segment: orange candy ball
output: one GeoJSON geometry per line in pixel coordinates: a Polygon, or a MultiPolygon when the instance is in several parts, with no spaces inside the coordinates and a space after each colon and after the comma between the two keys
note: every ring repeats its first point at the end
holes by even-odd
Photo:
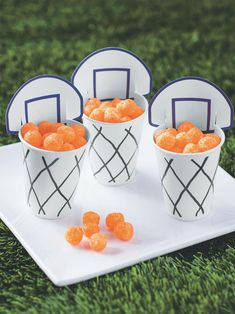
{"type": "Polygon", "coordinates": [[[189,142],[190,144],[190,138],[189,138],[187,133],[185,132],[181,132],[177,134],[176,137],[176,146],[177,146],[183,149],[189,142]]]}
{"type": "Polygon", "coordinates": [[[171,148],[170,151],[173,152],[178,153],[182,153],[183,151],[183,149],[177,146],[175,146],[171,148]]]}
{"type": "Polygon", "coordinates": [[[43,122],[39,123],[39,131],[41,134],[42,135],[43,135],[47,133],[51,132],[52,124],[51,122],[45,121],[41,121],[43,122]]]}
{"type": "Polygon", "coordinates": [[[100,251],[104,250],[107,244],[107,238],[104,234],[98,233],[96,233],[92,235],[89,242],[90,248],[95,251],[100,251]]]}
{"type": "Polygon", "coordinates": [[[81,241],[83,237],[83,232],[81,227],[73,226],[68,228],[66,233],[65,236],[66,240],[71,244],[74,245],[78,245],[81,241]]]}
{"type": "Polygon", "coordinates": [[[83,146],[87,143],[87,141],[84,137],[80,136],[79,136],[75,137],[75,138],[71,144],[77,149],[83,146]]]}
{"type": "Polygon", "coordinates": [[[74,124],[70,126],[74,131],[76,136],[81,136],[85,138],[86,134],[85,127],[82,125],[78,124],[74,124]]]}
{"type": "Polygon", "coordinates": [[[115,123],[120,122],[121,116],[119,112],[116,108],[106,108],[104,112],[104,122],[106,122],[115,123]]]}
{"type": "Polygon", "coordinates": [[[111,102],[111,106],[117,107],[115,106],[122,100],[119,98],[114,98],[111,102]]]}
{"type": "Polygon", "coordinates": [[[40,146],[41,148],[42,142],[42,137],[39,131],[34,129],[33,130],[29,130],[29,131],[25,133],[24,138],[25,141],[31,145],[39,148],[40,146]]]}
{"type": "Polygon", "coordinates": [[[84,114],[87,114],[85,115],[90,116],[91,113],[94,109],[99,107],[101,103],[101,101],[100,100],[96,98],[91,98],[93,99],[89,99],[86,103],[84,109],[84,114]]]}
{"type": "Polygon", "coordinates": [[[195,127],[191,128],[187,133],[187,134],[191,143],[197,144],[199,140],[203,137],[204,137],[204,135],[200,129],[195,127]]]}
{"type": "Polygon", "coordinates": [[[50,128],[52,133],[56,133],[58,128],[62,126],[64,126],[64,124],[62,123],[51,123],[51,124],[50,128]]]}
{"type": "Polygon", "coordinates": [[[114,233],[117,238],[123,241],[128,241],[133,237],[134,233],[134,229],[132,225],[133,224],[131,224],[127,222],[121,222],[117,223],[114,229],[114,233]]]}
{"type": "Polygon", "coordinates": [[[131,117],[125,116],[121,118],[120,121],[121,122],[127,122],[133,119],[129,118],[131,117]]]}
{"type": "Polygon", "coordinates": [[[59,134],[63,140],[64,142],[71,143],[75,140],[76,134],[75,136],[75,132],[72,127],[66,126],[65,125],[60,127],[57,130],[57,134],[59,134]]]}
{"type": "Polygon", "coordinates": [[[204,136],[211,137],[215,139],[218,145],[221,141],[221,139],[217,134],[213,133],[207,133],[209,134],[205,134],[204,136]]]}
{"type": "Polygon", "coordinates": [[[91,223],[99,225],[100,219],[99,213],[98,215],[97,213],[93,211],[89,211],[83,214],[83,219],[82,217],[83,224],[91,223]]]}
{"type": "Polygon", "coordinates": [[[187,144],[184,148],[183,151],[184,155],[186,153],[196,153],[200,152],[199,146],[198,145],[193,143],[191,143],[187,144]]]}
{"type": "Polygon", "coordinates": [[[94,109],[91,113],[89,117],[92,119],[99,121],[104,121],[104,110],[99,108],[95,108],[97,109],[94,109]]]}
{"type": "Polygon", "coordinates": [[[76,149],[75,148],[72,144],[68,143],[63,143],[62,148],[61,146],[61,151],[68,151],[76,149]]]}
{"type": "Polygon", "coordinates": [[[191,128],[195,127],[194,124],[188,121],[187,121],[183,122],[183,123],[179,125],[178,130],[178,132],[188,132],[191,128]]]}
{"type": "Polygon", "coordinates": [[[137,106],[135,102],[129,99],[125,99],[127,100],[122,100],[116,104],[116,107],[121,116],[131,116],[135,113],[136,109],[137,106]]]}
{"type": "Polygon", "coordinates": [[[130,113],[130,117],[133,119],[137,118],[138,117],[144,113],[144,110],[140,107],[136,105],[135,111],[134,109],[132,113],[130,113]]]}
{"type": "Polygon", "coordinates": [[[121,213],[111,213],[107,215],[106,220],[106,225],[109,230],[113,231],[118,222],[124,222],[124,215],[121,213]]]}
{"type": "Polygon", "coordinates": [[[176,142],[176,137],[169,133],[165,132],[161,134],[156,138],[156,144],[160,147],[167,150],[171,150],[171,148],[175,146],[176,142]]]}
{"type": "Polygon", "coordinates": [[[28,131],[33,130],[38,130],[38,126],[35,124],[31,122],[27,122],[29,123],[24,124],[21,129],[21,132],[23,139],[25,135],[28,131]]]}
{"type": "Polygon", "coordinates": [[[199,142],[198,141],[198,145],[201,152],[206,151],[211,149],[217,146],[218,145],[216,139],[212,137],[206,136],[202,138],[201,138],[199,142]]]}
{"type": "Polygon", "coordinates": [[[98,224],[92,223],[86,223],[88,224],[84,224],[83,228],[83,232],[86,236],[87,237],[89,238],[92,235],[99,232],[99,228],[98,224]]]}
{"type": "Polygon", "coordinates": [[[62,149],[63,143],[64,143],[62,138],[59,134],[55,133],[53,133],[49,135],[44,139],[43,146],[44,149],[52,151],[60,151],[62,149]]]}

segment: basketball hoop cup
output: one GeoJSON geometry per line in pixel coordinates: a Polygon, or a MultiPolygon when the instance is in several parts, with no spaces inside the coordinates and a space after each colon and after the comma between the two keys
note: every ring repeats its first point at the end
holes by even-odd
{"type": "MultiPolygon", "coordinates": [[[[9,133],[18,134],[20,140],[22,144],[23,158],[23,166],[26,195],[26,201],[31,211],[35,216],[46,219],[57,219],[68,215],[73,208],[73,201],[78,185],[86,148],[87,144],[77,149],[69,151],[47,151],[43,149],[35,147],[26,142],[23,138],[20,131],[22,124],[29,122],[39,123],[43,120],[54,122],[63,122],[68,125],[78,123],[77,121],[66,120],[67,106],[71,104],[77,108],[81,108],[81,98],[79,92],[67,81],[61,78],[49,75],[42,75],[34,78],[28,81],[19,88],[12,98],[8,106],[6,114],[7,129],[9,133]]],[[[86,129],[86,137],[89,138],[89,133],[86,129]]]]}
{"type": "MultiPolygon", "coordinates": [[[[90,98],[96,97],[103,101],[115,98],[132,98],[142,109],[146,110],[147,106],[147,101],[144,95],[151,93],[151,75],[149,70],[145,64],[135,55],[129,51],[118,48],[105,48],[94,52],[81,62],[76,69],[72,77],[72,82],[80,91],[83,96],[84,103],[90,98]]],[[[108,123],[97,121],[83,115],[84,123],[90,131],[91,139],[88,153],[91,167],[94,177],[102,184],[110,186],[115,186],[125,184],[131,181],[135,174],[136,164],[139,148],[139,143],[142,131],[144,118],[144,112],[141,116],[127,122],[117,123],[108,123]]]]}
{"type": "Polygon", "coordinates": [[[207,216],[212,212],[214,195],[215,181],[219,160],[221,148],[225,140],[225,136],[222,128],[227,129],[232,127],[233,115],[233,108],[228,98],[221,89],[212,83],[201,78],[191,77],[184,77],[168,84],[161,89],[153,98],[149,107],[149,120],[150,124],[155,126],[159,125],[153,135],[152,139],[155,149],[165,205],[165,207],[170,215],[177,219],[184,220],[196,220],[207,216]],[[154,141],[154,134],[160,130],[170,127],[178,127],[183,121],[191,121],[198,127],[207,132],[213,132],[221,138],[220,144],[213,149],[203,152],[191,154],[186,154],[171,152],[160,148],[154,141]]]}

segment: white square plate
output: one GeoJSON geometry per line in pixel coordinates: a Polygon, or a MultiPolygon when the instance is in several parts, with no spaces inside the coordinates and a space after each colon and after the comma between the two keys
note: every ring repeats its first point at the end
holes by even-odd
{"type": "Polygon", "coordinates": [[[154,149],[151,142],[153,129],[146,126],[141,142],[138,166],[134,180],[129,184],[119,187],[108,187],[98,184],[92,175],[86,157],[76,196],[74,209],[70,216],[57,221],[40,219],[32,215],[27,207],[23,181],[21,146],[17,144],[1,147],[0,153],[0,217],[14,234],[39,266],[56,285],[61,286],[75,283],[118,270],[127,266],[201,242],[227,233],[235,231],[235,180],[220,167],[217,174],[214,207],[214,212],[207,218],[193,222],[186,222],[177,220],[169,216],[164,209],[160,183],[154,149]],[[67,226],[81,223],[81,213],[87,210],[94,210],[100,213],[103,230],[104,228],[104,218],[108,212],[119,211],[124,213],[127,221],[133,223],[135,230],[135,235],[132,241],[126,243],[116,240],[110,234],[107,248],[102,254],[86,249],[86,242],[79,248],[72,247],[64,239],[64,234],[67,226]]]}

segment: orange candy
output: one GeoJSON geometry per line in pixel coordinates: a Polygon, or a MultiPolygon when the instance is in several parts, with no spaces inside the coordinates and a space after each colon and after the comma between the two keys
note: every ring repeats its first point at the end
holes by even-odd
{"type": "Polygon", "coordinates": [[[161,134],[156,138],[156,144],[160,147],[167,150],[171,150],[171,148],[175,146],[176,142],[176,137],[169,133],[165,132],[161,134]]]}
{"type": "Polygon", "coordinates": [[[97,213],[93,211],[89,211],[83,214],[83,216],[82,221],[83,219],[83,224],[92,223],[99,225],[100,219],[99,213],[98,215],[97,213]]]}
{"type": "Polygon", "coordinates": [[[176,146],[177,146],[183,149],[189,142],[190,144],[190,139],[187,134],[186,132],[181,132],[177,134],[176,137],[176,146]]]}
{"type": "Polygon", "coordinates": [[[24,138],[25,141],[31,145],[39,148],[40,146],[41,148],[42,142],[42,137],[39,131],[34,129],[33,130],[29,130],[29,131],[25,133],[24,138]]]}
{"type": "Polygon", "coordinates": [[[62,123],[51,123],[51,127],[50,125],[51,131],[52,133],[56,133],[58,128],[62,126],[64,126],[64,124],[62,123]]]}
{"type": "Polygon", "coordinates": [[[111,105],[116,107],[116,105],[122,100],[119,98],[115,98],[111,101],[111,105]]]}
{"type": "Polygon", "coordinates": [[[179,133],[178,132],[175,128],[168,128],[164,130],[166,132],[171,134],[175,136],[179,133]]]}
{"type": "Polygon", "coordinates": [[[83,232],[86,236],[87,237],[91,237],[91,235],[95,234],[93,233],[97,233],[99,232],[99,228],[98,224],[92,223],[87,223],[85,224],[84,224],[83,228],[83,232]]]}
{"type": "Polygon", "coordinates": [[[85,128],[83,125],[79,124],[74,124],[70,126],[74,131],[76,135],[77,136],[81,136],[85,138],[86,133],[85,128]]]}
{"type": "Polygon", "coordinates": [[[75,140],[76,134],[75,136],[75,131],[69,126],[64,126],[66,125],[59,127],[57,130],[57,134],[59,134],[62,138],[64,142],[71,143],[75,140]]]}
{"type": "Polygon", "coordinates": [[[52,123],[47,121],[41,121],[43,122],[39,123],[39,131],[41,134],[42,135],[46,134],[47,133],[51,132],[51,127],[52,123]]]}
{"type": "Polygon", "coordinates": [[[80,136],[78,136],[78,138],[77,136],[71,144],[77,149],[83,146],[87,143],[87,141],[84,137],[80,136]]]}
{"type": "Polygon", "coordinates": [[[131,118],[127,116],[125,116],[121,118],[120,121],[121,122],[127,122],[131,120],[131,118]]]}
{"type": "Polygon", "coordinates": [[[136,105],[135,111],[134,109],[132,113],[130,113],[131,118],[134,119],[138,117],[144,113],[144,111],[141,107],[137,106],[136,105]]]}
{"type": "Polygon", "coordinates": [[[124,222],[124,215],[121,213],[111,213],[106,216],[106,225],[109,230],[113,231],[118,222],[124,222]]]}
{"type": "Polygon", "coordinates": [[[92,235],[89,242],[90,248],[95,251],[100,251],[104,250],[105,246],[106,248],[107,242],[107,238],[104,234],[98,233],[96,233],[92,235]]]}
{"type": "Polygon", "coordinates": [[[23,139],[25,135],[28,131],[33,130],[38,130],[38,126],[31,122],[27,122],[29,123],[24,124],[21,129],[21,132],[23,139]]]}
{"type": "Polygon", "coordinates": [[[135,102],[129,99],[125,99],[127,100],[122,100],[116,104],[116,107],[121,116],[131,116],[135,113],[136,109],[137,106],[135,102]]]}
{"type": "Polygon", "coordinates": [[[170,151],[173,152],[178,153],[182,153],[183,151],[183,149],[177,146],[175,146],[171,148],[170,151]]]}
{"type": "Polygon", "coordinates": [[[197,144],[199,140],[203,137],[204,137],[204,135],[200,129],[195,127],[191,128],[187,133],[187,134],[189,138],[191,143],[197,144]]]}
{"type": "Polygon", "coordinates": [[[104,122],[106,122],[115,123],[120,122],[121,116],[119,112],[116,108],[106,108],[104,114],[104,122]]]}
{"type": "Polygon", "coordinates": [[[68,143],[63,143],[62,148],[61,146],[61,151],[65,151],[74,150],[75,148],[72,144],[68,143]]]}
{"type": "Polygon", "coordinates": [[[81,241],[83,237],[83,232],[81,227],[73,226],[68,228],[66,233],[65,236],[66,240],[71,244],[74,245],[78,245],[81,241]]]}
{"type": "Polygon", "coordinates": [[[134,233],[134,229],[132,225],[133,224],[131,224],[127,222],[121,222],[117,223],[114,229],[114,233],[117,238],[123,241],[128,241],[133,237],[134,233]]]}
{"type": "Polygon", "coordinates": [[[99,108],[95,108],[97,109],[94,109],[91,113],[89,117],[92,119],[99,121],[104,121],[104,110],[99,108]]]}
{"type": "Polygon", "coordinates": [[[85,113],[88,117],[94,109],[99,107],[101,103],[101,101],[100,100],[96,98],[91,98],[93,99],[89,99],[86,103],[84,109],[84,115],[85,113]]]}
{"type": "Polygon", "coordinates": [[[183,150],[183,153],[196,153],[200,152],[199,146],[198,145],[193,143],[190,143],[186,145],[183,150]]]}
{"type": "Polygon", "coordinates": [[[199,142],[198,141],[198,145],[201,152],[206,151],[211,149],[217,146],[218,145],[216,139],[212,137],[206,136],[202,138],[201,138],[199,142]]]}
{"type": "Polygon", "coordinates": [[[211,137],[215,139],[218,145],[221,141],[221,139],[217,134],[213,133],[207,133],[209,134],[205,134],[204,136],[211,137]]]}
{"type": "Polygon", "coordinates": [[[178,130],[178,132],[187,132],[192,128],[194,127],[194,124],[188,121],[187,121],[183,122],[183,123],[179,125],[178,130]]]}
{"type": "Polygon", "coordinates": [[[62,137],[58,134],[57,133],[53,133],[49,135],[44,139],[43,146],[43,148],[47,150],[54,151],[59,151],[61,150],[63,145],[63,141],[62,137]]]}

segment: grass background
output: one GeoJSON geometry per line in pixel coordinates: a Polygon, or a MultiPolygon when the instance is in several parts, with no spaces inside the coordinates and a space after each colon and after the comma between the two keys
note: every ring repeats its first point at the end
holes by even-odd
{"type": "MultiPolygon", "coordinates": [[[[199,75],[211,80],[223,88],[235,104],[235,39],[234,35],[235,23],[235,1],[182,1],[178,0],[156,1],[81,0],[23,1],[10,0],[0,1],[0,146],[15,142],[16,138],[5,134],[5,111],[7,103],[14,92],[23,82],[36,75],[46,73],[59,75],[69,79],[79,61],[96,49],[108,46],[117,46],[130,49],[142,58],[151,69],[153,76],[153,92],[174,78],[186,75],[199,75]]],[[[230,234],[129,268],[118,272],[65,288],[56,288],[45,276],[4,224],[0,221],[0,313],[175,313],[235,313],[235,234],[230,234]]],[[[235,130],[227,132],[227,141],[223,148],[220,163],[231,175],[235,176],[235,130]]]]}

